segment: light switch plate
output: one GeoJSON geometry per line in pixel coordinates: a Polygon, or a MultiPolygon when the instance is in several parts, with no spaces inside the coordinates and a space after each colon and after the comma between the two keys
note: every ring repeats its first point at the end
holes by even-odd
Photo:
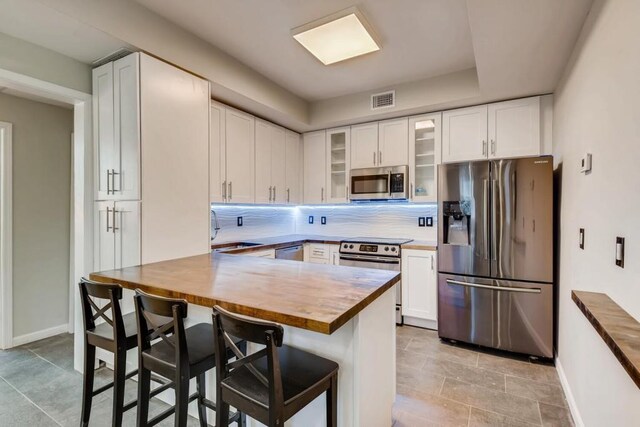
{"type": "Polygon", "coordinates": [[[616,261],[616,265],[622,268],[624,268],[625,245],[625,238],[621,237],[616,237],[616,258],[615,256],[616,261]]]}
{"type": "Polygon", "coordinates": [[[244,217],[241,216],[237,217],[237,225],[238,227],[242,227],[243,225],[243,218],[244,217]]]}
{"type": "Polygon", "coordinates": [[[584,228],[580,228],[579,231],[579,248],[583,250],[584,250],[585,244],[585,230],[584,228]]]}
{"type": "Polygon", "coordinates": [[[592,154],[588,153],[587,153],[581,158],[580,167],[581,165],[580,171],[581,173],[585,173],[585,174],[591,171],[592,163],[592,154]]]}
{"type": "Polygon", "coordinates": [[[421,227],[425,227],[425,217],[419,217],[418,220],[418,226],[421,227]]]}
{"type": "Polygon", "coordinates": [[[308,218],[308,222],[309,224],[313,224],[314,222],[314,218],[313,216],[309,216],[308,218]]]}
{"type": "Polygon", "coordinates": [[[321,223],[322,225],[326,225],[327,221],[327,220],[325,216],[321,216],[321,223]]]}
{"type": "Polygon", "coordinates": [[[433,227],[433,217],[428,217],[424,218],[426,219],[426,226],[429,227],[433,227]]]}

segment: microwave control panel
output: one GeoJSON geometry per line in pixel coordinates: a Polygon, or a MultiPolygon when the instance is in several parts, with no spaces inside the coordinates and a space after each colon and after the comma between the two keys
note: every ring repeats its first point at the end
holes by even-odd
{"type": "Polygon", "coordinates": [[[404,174],[402,173],[393,173],[391,174],[390,191],[392,193],[402,193],[405,191],[404,178],[404,174]]]}

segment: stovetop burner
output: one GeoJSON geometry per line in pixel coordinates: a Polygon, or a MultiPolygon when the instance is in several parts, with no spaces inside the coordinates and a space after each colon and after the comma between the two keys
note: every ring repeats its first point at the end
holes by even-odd
{"type": "Polygon", "coordinates": [[[377,244],[386,245],[400,245],[405,244],[412,241],[413,239],[386,238],[366,237],[358,237],[356,238],[350,238],[342,240],[342,242],[355,243],[377,244]]]}

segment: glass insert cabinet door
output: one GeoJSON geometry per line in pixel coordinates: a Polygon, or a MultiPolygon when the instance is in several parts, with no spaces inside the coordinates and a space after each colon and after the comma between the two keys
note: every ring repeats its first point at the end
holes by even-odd
{"type": "Polygon", "coordinates": [[[350,127],[342,127],[328,130],[326,134],[327,160],[327,186],[328,192],[327,203],[341,203],[349,201],[349,182],[350,160],[350,127]]]}
{"type": "Polygon", "coordinates": [[[412,201],[419,202],[437,202],[437,167],[441,162],[440,150],[441,144],[441,113],[417,116],[409,118],[410,144],[410,197],[412,201]]]}

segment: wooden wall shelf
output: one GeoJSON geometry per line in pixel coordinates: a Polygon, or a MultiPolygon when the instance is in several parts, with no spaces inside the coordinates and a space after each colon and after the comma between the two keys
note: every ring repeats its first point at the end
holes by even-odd
{"type": "Polygon", "coordinates": [[[640,323],[605,294],[582,291],[572,291],[572,299],[600,335],[635,383],[640,389],[640,323]]]}

